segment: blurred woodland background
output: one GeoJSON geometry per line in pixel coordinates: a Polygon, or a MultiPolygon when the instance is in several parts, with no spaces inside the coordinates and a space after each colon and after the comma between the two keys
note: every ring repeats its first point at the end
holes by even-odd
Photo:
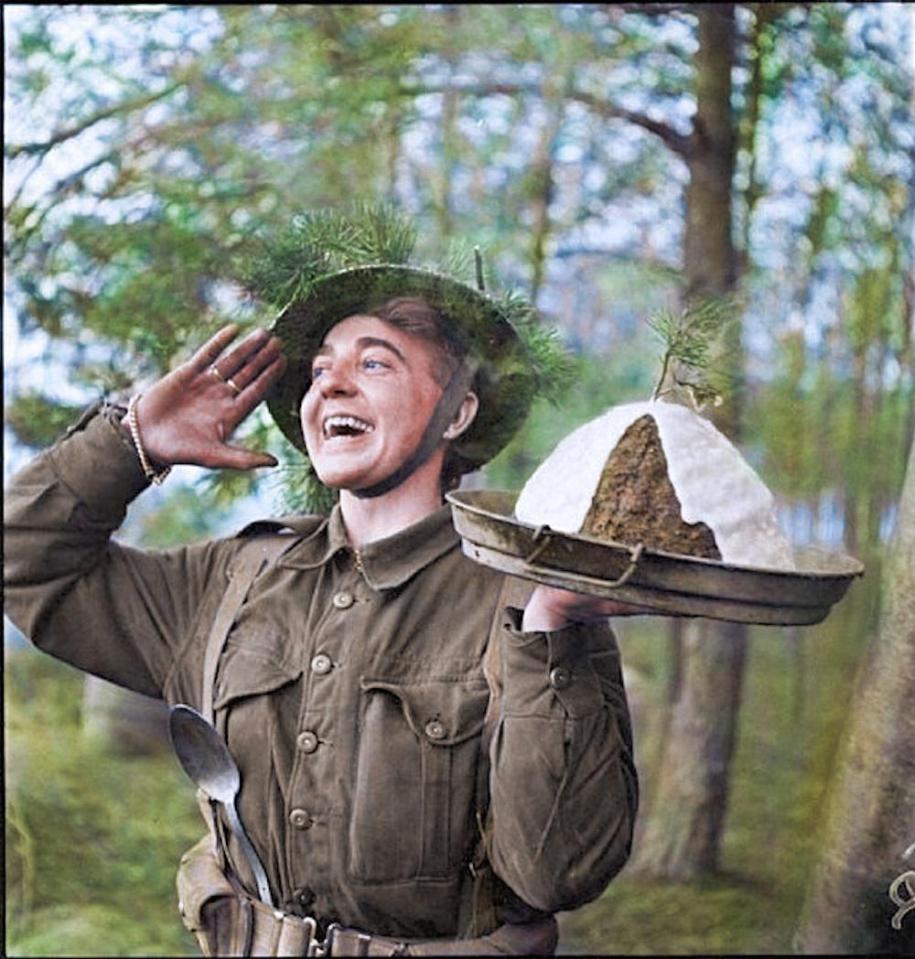
{"type": "MultiPolygon", "coordinates": [[[[662,349],[646,319],[702,298],[728,297],[739,313],[721,346],[729,387],[716,419],[776,494],[784,527],[796,544],[816,543],[860,557],[867,571],[823,624],[802,629],[637,619],[619,623],[645,798],[633,860],[600,900],[562,919],[564,953],[915,953],[915,913],[893,926],[889,885],[915,858],[915,617],[915,467],[902,491],[915,420],[913,357],[915,120],[912,7],[902,3],[614,4],[516,5],[5,5],[5,476],[54,439],[91,400],[157,377],[225,322],[270,323],[239,282],[238,264],[298,210],[386,200],[416,216],[421,254],[432,263],[454,248],[479,246],[499,284],[531,296],[574,355],[575,377],[562,406],[538,405],[522,433],[475,483],[517,489],[562,435],[613,404],[649,397],[662,349]]],[[[126,695],[34,652],[7,622],[5,636],[6,953],[12,955],[193,955],[178,918],[173,885],[177,859],[202,831],[191,789],[169,751],[159,705],[126,695]]],[[[284,508],[296,455],[263,415],[246,432],[289,466],[258,477],[183,469],[134,505],[122,536],[158,548],[235,530],[252,517],[284,508]]]]}

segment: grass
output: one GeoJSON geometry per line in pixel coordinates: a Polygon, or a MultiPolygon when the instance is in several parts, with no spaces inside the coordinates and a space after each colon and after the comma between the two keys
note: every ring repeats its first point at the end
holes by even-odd
{"type": "Polygon", "coordinates": [[[182,927],[177,913],[174,877],[180,854],[203,833],[192,789],[169,752],[134,758],[113,753],[101,738],[83,733],[81,718],[83,677],[75,671],[29,649],[6,653],[6,956],[172,956],[197,954],[192,938],[182,927]]]}

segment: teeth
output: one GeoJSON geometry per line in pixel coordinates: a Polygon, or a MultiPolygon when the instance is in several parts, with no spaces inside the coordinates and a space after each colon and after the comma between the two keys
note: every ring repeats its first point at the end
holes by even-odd
{"type": "Polygon", "coordinates": [[[360,432],[372,432],[374,427],[365,421],[352,416],[335,415],[325,419],[323,426],[323,431],[325,436],[330,436],[334,430],[341,429],[349,429],[360,432]]]}

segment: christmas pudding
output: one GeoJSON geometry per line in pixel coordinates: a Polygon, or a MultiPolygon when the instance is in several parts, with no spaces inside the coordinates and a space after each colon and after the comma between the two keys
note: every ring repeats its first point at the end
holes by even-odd
{"type": "Polygon", "coordinates": [[[565,437],[525,484],[515,506],[515,516],[523,522],[630,546],[643,544],[646,548],[721,561],[728,564],[791,571],[796,569],[790,545],[778,526],[772,494],[730,441],[710,422],[686,406],[661,400],[615,406],[565,437]]]}

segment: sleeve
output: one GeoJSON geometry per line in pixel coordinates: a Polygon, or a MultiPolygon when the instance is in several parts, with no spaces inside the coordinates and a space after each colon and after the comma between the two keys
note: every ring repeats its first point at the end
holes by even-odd
{"type": "Polygon", "coordinates": [[[575,908],[599,896],[629,858],[638,799],[638,781],[634,762],[630,720],[616,639],[606,623],[571,625],[557,631],[524,633],[520,629],[522,610],[510,607],[502,609],[499,638],[501,709],[490,749],[490,807],[488,849],[492,867],[501,880],[530,907],[550,912],[575,908]]]}
{"type": "Polygon", "coordinates": [[[129,503],[148,485],[132,447],[119,425],[120,415],[115,407],[96,405],[57,442],[34,459],[13,478],[6,492],[4,586],[6,614],[38,648],[78,668],[147,695],[159,697],[178,646],[189,630],[209,578],[220,561],[216,543],[176,550],[144,552],[115,543],[111,537],[125,518],[129,503]]]}

